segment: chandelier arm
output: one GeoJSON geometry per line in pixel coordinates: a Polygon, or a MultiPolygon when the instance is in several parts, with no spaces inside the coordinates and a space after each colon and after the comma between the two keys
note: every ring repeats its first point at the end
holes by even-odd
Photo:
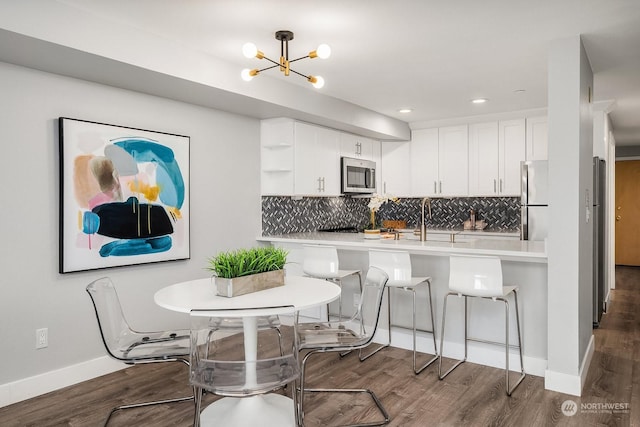
{"type": "Polygon", "coordinates": [[[290,63],[293,62],[308,58],[310,58],[310,56],[308,55],[301,57],[295,59],[289,60],[290,63]]]}
{"type": "Polygon", "coordinates": [[[259,73],[267,70],[272,69],[279,66],[280,65],[276,63],[276,65],[274,65],[260,69],[258,71],[259,73]]]}
{"type": "MultiPolygon", "coordinates": [[[[276,65],[276,66],[280,66],[281,65],[280,63],[269,58],[265,56],[261,59],[265,59],[270,62],[276,65]]],[[[274,67],[269,67],[269,69],[272,68],[274,67]]]]}
{"type": "Polygon", "coordinates": [[[308,76],[304,74],[298,72],[290,68],[290,71],[294,73],[307,79],[309,79],[310,76],[308,76]]]}

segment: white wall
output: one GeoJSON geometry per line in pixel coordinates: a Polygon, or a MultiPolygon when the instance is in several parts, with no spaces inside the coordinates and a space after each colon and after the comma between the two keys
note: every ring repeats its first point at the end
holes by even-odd
{"type": "Polygon", "coordinates": [[[545,378],[545,388],[580,395],[593,347],[592,334],[592,243],[593,239],[591,215],[593,136],[592,117],[589,95],[593,88],[593,74],[579,36],[553,42],[550,50],[548,87],[549,99],[549,182],[553,183],[549,190],[550,225],[548,241],[548,313],[548,369],[545,378]]]}
{"type": "Polygon", "coordinates": [[[259,140],[259,122],[254,119],[129,91],[45,73],[0,62],[0,91],[2,95],[0,121],[1,148],[0,167],[3,200],[0,227],[0,253],[2,260],[2,278],[0,282],[0,407],[3,400],[3,386],[33,376],[104,356],[94,313],[85,287],[90,281],[105,275],[113,277],[130,323],[139,329],[187,326],[186,318],[154,306],[153,295],[156,290],[175,282],[209,276],[204,269],[208,257],[221,250],[253,245],[260,229],[259,140]],[[58,193],[59,178],[57,120],[59,116],[75,118],[190,136],[191,260],[170,262],[60,275],[58,271],[58,193]],[[49,328],[49,347],[35,350],[36,328],[49,328]]]}

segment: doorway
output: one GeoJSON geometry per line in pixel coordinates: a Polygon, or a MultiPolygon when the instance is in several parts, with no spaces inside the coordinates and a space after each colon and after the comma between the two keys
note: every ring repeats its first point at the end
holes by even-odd
{"type": "Polygon", "coordinates": [[[632,160],[630,161],[616,161],[615,174],[615,265],[640,266],[640,160],[632,160]]]}

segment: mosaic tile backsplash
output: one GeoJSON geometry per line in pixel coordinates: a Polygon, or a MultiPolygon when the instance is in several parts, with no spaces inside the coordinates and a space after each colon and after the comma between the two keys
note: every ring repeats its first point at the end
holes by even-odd
{"type": "MultiPolygon", "coordinates": [[[[265,196],[262,200],[262,235],[270,235],[313,231],[326,228],[355,227],[362,230],[370,224],[370,212],[367,206],[370,198],[334,197],[330,198],[308,197],[297,199],[287,197],[265,196]]],[[[488,224],[486,231],[497,231],[518,232],[520,223],[519,197],[471,197],[469,198],[433,198],[431,202],[432,218],[427,218],[427,226],[433,228],[462,228],[463,222],[469,218],[471,208],[476,210],[476,220],[483,220],[488,224]]],[[[421,211],[421,198],[404,198],[396,202],[388,202],[382,206],[376,214],[377,223],[386,220],[405,220],[408,228],[415,228],[419,226],[421,211]]]]}

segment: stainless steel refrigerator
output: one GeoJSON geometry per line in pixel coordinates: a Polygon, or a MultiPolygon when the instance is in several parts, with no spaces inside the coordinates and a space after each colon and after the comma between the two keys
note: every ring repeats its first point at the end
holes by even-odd
{"type": "Polygon", "coordinates": [[[604,160],[594,156],[593,161],[593,209],[592,213],[593,229],[593,327],[598,327],[604,310],[604,300],[606,291],[605,286],[604,258],[605,240],[604,236],[605,216],[606,209],[605,208],[606,169],[604,160]]]}
{"type": "Polygon", "coordinates": [[[548,161],[529,161],[521,162],[521,240],[543,240],[547,237],[548,229],[548,161]]]}

